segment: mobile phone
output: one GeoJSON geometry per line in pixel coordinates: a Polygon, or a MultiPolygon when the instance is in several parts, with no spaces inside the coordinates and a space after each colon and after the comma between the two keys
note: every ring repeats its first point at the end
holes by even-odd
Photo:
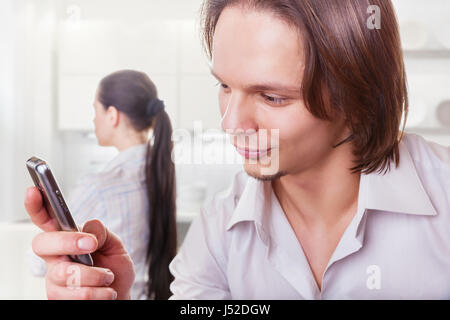
{"type": "MultiPolygon", "coordinates": [[[[39,190],[42,196],[44,205],[50,217],[55,219],[58,223],[60,231],[80,232],[67,206],[62,193],[47,163],[43,160],[36,157],[31,157],[26,163],[27,168],[35,185],[39,190]]],[[[90,254],[84,254],[82,255],[70,255],[69,257],[72,261],[93,267],[93,260],[90,254]]]]}

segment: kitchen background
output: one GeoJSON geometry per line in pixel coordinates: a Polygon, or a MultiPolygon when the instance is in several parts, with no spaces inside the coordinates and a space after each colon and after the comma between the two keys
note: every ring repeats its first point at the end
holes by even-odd
{"type": "MultiPolygon", "coordinates": [[[[202,153],[232,155],[236,152],[230,147],[220,129],[216,82],[209,73],[208,61],[202,50],[199,33],[199,11],[202,0],[0,0],[0,139],[2,166],[0,173],[0,253],[0,299],[45,299],[44,279],[31,277],[25,254],[37,230],[29,223],[23,205],[24,191],[31,181],[25,169],[25,162],[31,155],[38,155],[49,162],[65,194],[70,194],[71,189],[79,176],[99,169],[117,153],[114,149],[97,147],[92,124],[93,112],[92,105],[96,86],[103,76],[120,69],[135,69],[145,71],[159,88],[160,97],[165,101],[175,129],[187,129],[193,136],[204,141],[202,153]],[[200,119],[203,132],[193,130],[200,119]]],[[[430,140],[446,145],[450,145],[450,0],[394,0],[400,22],[411,100],[407,131],[417,133],[430,140]]],[[[177,164],[178,216],[181,238],[204,202],[217,192],[228,187],[234,173],[242,168],[235,160],[233,164],[177,164]]],[[[189,142],[176,140],[175,152],[181,153],[195,147],[189,142]]]]}

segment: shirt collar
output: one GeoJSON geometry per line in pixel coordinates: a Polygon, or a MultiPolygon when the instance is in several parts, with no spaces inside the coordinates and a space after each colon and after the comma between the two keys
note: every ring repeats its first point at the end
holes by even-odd
{"type": "Polygon", "coordinates": [[[362,178],[366,180],[367,187],[365,207],[369,209],[408,214],[421,215],[437,215],[437,213],[431,202],[431,201],[424,188],[417,171],[413,160],[403,140],[399,144],[400,162],[396,169],[393,165],[389,172],[384,175],[374,173],[367,175],[362,175],[362,178]]]}
{"type": "MultiPolygon", "coordinates": [[[[423,186],[418,174],[411,156],[403,140],[399,144],[400,161],[397,169],[393,164],[389,171],[383,175],[379,173],[361,174],[358,204],[358,213],[361,214],[367,209],[386,211],[395,213],[399,213],[419,215],[435,215],[437,214],[423,186]]],[[[231,229],[235,224],[244,221],[253,221],[261,226],[264,224],[272,207],[272,201],[276,201],[272,197],[272,186],[270,181],[261,181],[252,177],[248,177],[243,191],[240,197],[233,213],[227,225],[227,230],[231,229]]]]}
{"type": "Polygon", "coordinates": [[[243,190],[233,213],[227,225],[227,230],[231,229],[235,224],[244,221],[253,221],[261,226],[264,221],[263,221],[266,215],[266,211],[270,209],[270,193],[272,189],[270,181],[261,181],[249,176],[248,177],[243,190]]]}
{"type": "Polygon", "coordinates": [[[143,155],[146,152],[148,144],[141,144],[129,148],[122,151],[113,159],[105,166],[104,170],[108,171],[121,166],[125,163],[131,161],[139,159],[142,159],[143,155]]]}

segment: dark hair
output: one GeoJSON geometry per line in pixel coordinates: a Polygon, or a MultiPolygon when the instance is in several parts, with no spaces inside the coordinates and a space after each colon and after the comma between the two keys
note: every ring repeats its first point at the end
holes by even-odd
{"type": "Polygon", "coordinates": [[[176,222],[176,189],[175,168],[172,158],[173,143],[172,138],[172,127],[170,119],[164,108],[163,102],[159,100],[156,87],[145,73],[129,70],[122,70],[114,73],[104,78],[99,85],[98,100],[106,108],[113,106],[126,115],[134,129],[139,132],[153,128],[154,142],[148,144],[145,169],[149,203],[149,221],[150,235],[147,252],[147,259],[149,266],[148,296],[157,299],[168,299],[170,295],[169,287],[173,279],[168,267],[176,252],[177,245],[176,222]]]}
{"type": "Polygon", "coordinates": [[[342,142],[352,141],[356,161],[352,171],[370,173],[375,171],[388,172],[392,159],[398,167],[399,161],[399,142],[403,136],[408,110],[407,84],[397,20],[391,0],[204,0],[202,8],[202,18],[204,45],[210,58],[212,58],[213,39],[216,25],[223,10],[230,6],[239,6],[245,9],[255,9],[268,11],[296,28],[301,32],[305,56],[305,70],[301,89],[307,109],[317,118],[332,121],[336,115],[343,115],[352,135],[342,142]],[[372,29],[368,27],[368,8],[373,5],[379,7],[382,20],[381,29],[372,29]],[[400,135],[399,131],[403,112],[405,117],[400,135]]]}

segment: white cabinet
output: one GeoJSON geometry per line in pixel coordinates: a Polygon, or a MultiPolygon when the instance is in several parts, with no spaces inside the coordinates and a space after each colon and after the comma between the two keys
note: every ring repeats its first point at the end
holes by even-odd
{"type": "Polygon", "coordinates": [[[66,75],[60,75],[59,80],[58,111],[58,119],[59,129],[66,130],[83,130],[90,131],[94,130],[93,120],[94,116],[93,102],[94,103],[96,89],[100,80],[99,75],[68,74],[66,75]]]}
{"type": "Polygon", "coordinates": [[[202,46],[202,41],[198,22],[193,20],[180,22],[179,26],[180,34],[180,62],[179,87],[179,127],[193,130],[195,122],[201,121],[201,126],[203,130],[212,129],[220,129],[220,115],[218,101],[218,91],[217,82],[210,72],[210,67],[207,55],[202,46]]]}
{"type": "Polygon", "coordinates": [[[58,51],[59,55],[59,75],[74,75],[87,74],[102,75],[110,72],[116,68],[119,60],[118,55],[119,46],[116,28],[112,23],[97,21],[99,22],[81,21],[77,24],[69,22],[63,23],[59,35],[59,47],[58,51]]]}
{"type": "Polygon", "coordinates": [[[144,71],[150,75],[155,75],[168,74],[173,75],[177,73],[177,53],[178,49],[177,34],[178,30],[177,21],[163,20],[143,23],[133,23],[115,22],[119,48],[117,51],[117,61],[116,69],[134,69],[144,71]]]}
{"type": "Polygon", "coordinates": [[[202,120],[204,128],[220,128],[220,117],[217,99],[217,88],[209,70],[208,60],[201,45],[198,20],[154,20],[148,21],[130,21],[82,20],[77,23],[67,21],[63,23],[59,34],[58,59],[58,126],[60,130],[93,131],[92,119],[93,115],[92,104],[99,81],[105,76],[117,70],[130,69],[142,71],[148,74],[158,88],[160,98],[165,101],[168,113],[172,120],[174,128],[193,129],[194,120],[202,120]]]}
{"type": "Polygon", "coordinates": [[[211,129],[220,128],[220,119],[221,121],[218,102],[218,87],[216,86],[217,82],[211,75],[187,75],[181,77],[180,94],[180,127],[192,129],[195,121],[201,121],[201,126],[204,130],[211,129]]]}
{"type": "Polygon", "coordinates": [[[31,272],[31,267],[29,257],[31,250],[32,238],[42,231],[29,222],[21,223],[4,223],[0,224],[0,249],[4,258],[0,266],[0,299],[20,299],[46,299],[46,294],[45,279],[34,277],[31,272]]]}
{"type": "Polygon", "coordinates": [[[202,46],[202,42],[199,23],[195,20],[188,20],[179,22],[180,44],[180,52],[181,74],[210,74],[210,68],[207,55],[202,46]]]}

